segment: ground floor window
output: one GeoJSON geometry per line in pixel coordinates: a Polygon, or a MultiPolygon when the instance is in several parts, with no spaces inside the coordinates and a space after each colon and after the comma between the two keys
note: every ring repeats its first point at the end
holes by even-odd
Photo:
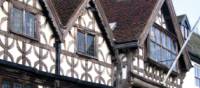
{"type": "Polygon", "coordinates": [[[26,84],[14,81],[4,80],[2,82],[2,87],[0,88],[32,88],[34,87],[30,84],[26,84]]]}

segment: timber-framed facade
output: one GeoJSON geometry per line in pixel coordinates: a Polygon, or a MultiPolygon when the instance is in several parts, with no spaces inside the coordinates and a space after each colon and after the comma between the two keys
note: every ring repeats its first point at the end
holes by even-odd
{"type": "Polygon", "coordinates": [[[175,17],[172,4],[170,0],[141,0],[138,2],[135,0],[1,0],[0,3],[0,60],[0,86],[3,88],[136,88],[172,88],[181,88],[182,81],[184,77],[184,73],[190,68],[190,63],[187,55],[187,51],[185,51],[169,79],[167,81],[166,85],[161,85],[161,82],[166,74],[183,41],[175,17]],[[170,58],[163,58],[163,54],[157,54],[161,57],[155,57],[157,56],[151,53],[166,51],[170,58]],[[152,44],[153,44],[161,49],[152,49],[152,44]],[[113,22],[116,23],[113,27],[109,24],[113,22]],[[157,30],[160,36],[156,36],[157,30]],[[163,35],[167,40],[162,39],[163,35]],[[167,45],[162,45],[164,41],[167,45]],[[141,4],[145,4],[144,8],[141,4]],[[134,13],[138,10],[138,14],[134,13]],[[171,62],[164,62],[169,60],[171,62]],[[147,13],[139,12],[143,11],[147,13]]]}

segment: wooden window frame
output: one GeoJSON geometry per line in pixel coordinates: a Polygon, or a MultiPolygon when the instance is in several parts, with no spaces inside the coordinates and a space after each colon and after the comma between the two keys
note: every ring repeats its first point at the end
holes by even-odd
{"type": "MultiPolygon", "coordinates": [[[[169,52],[170,53],[174,54],[174,52],[166,48],[161,44],[159,44],[156,42],[150,39],[150,35],[147,40],[147,59],[150,59],[148,60],[157,66],[165,69],[169,69],[170,68],[161,62],[155,61],[155,60],[152,56],[151,58],[150,51],[150,44],[149,46],[150,42],[152,42],[161,48],[169,52]]],[[[173,43],[175,40],[177,43],[177,37],[168,30],[165,29],[158,24],[156,23],[154,23],[153,26],[154,27],[159,31],[163,33],[171,39],[172,39],[173,43]]],[[[179,66],[178,62],[176,65],[176,70],[173,70],[173,73],[179,72],[178,66],[179,66]]],[[[176,42],[176,56],[178,53],[178,46],[176,42]]],[[[160,40],[161,42],[163,41],[161,40],[160,40]]],[[[161,53],[160,55],[162,55],[161,53]]],[[[161,37],[161,34],[160,35],[161,37]]]]}
{"type": "MultiPolygon", "coordinates": [[[[41,14],[41,10],[40,12],[39,10],[34,8],[30,6],[25,4],[25,3],[14,0],[11,0],[9,4],[9,10],[8,25],[8,30],[9,32],[14,34],[18,36],[24,37],[31,40],[39,42],[38,41],[40,40],[39,33],[39,23],[38,25],[39,21],[39,15],[41,14]],[[29,12],[30,13],[34,15],[35,19],[35,26],[34,33],[34,37],[29,36],[25,34],[22,32],[23,33],[14,32],[11,27],[12,26],[11,23],[12,18],[11,16],[13,7],[14,8],[15,8],[23,11],[23,19],[24,17],[24,11],[29,12]]],[[[23,25],[22,29],[24,32],[24,23],[23,23],[22,27],[23,25]]]]}
{"type": "Polygon", "coordinates": [[[24,88],[26,84],[27,85],[31,85],[32,87],[33,88],[37,88],[37,86],[36,85],[29,82],[30,83],[26,83],[26,81],[20,81],[16,79],[10,78],[2,78],[1,81],[0,85],[2,85],[0,87],[4,86],[3,85],[4,80],[5,81],[9,81],[10,83],[11,88],[14,88],[14,83],[18,83],[22,85],[22,88],[24,88]]]}
{"type": "Polygon", "coordinates": [[[78,26],[80,27],[75,26],[77,27],[77,31],[76,36],[77,34],[76,41],[76,48],[77,46],[76,52],[77,54],[84,57],[93,59],[97,59],[97,52],[96,39],[97,33],[93,31],[90,31],[92,30],[84,27],[78,26]],[[85,38],[85,43],[84,41],[85,44],[84,49],[86,49],[87,45],[87,35],[91,35],[94,36],[94,56],[90,55],[85,51],[87,53],[80,52],[78,49],[78,34],[79,32],[83,33],[85,38]]]}

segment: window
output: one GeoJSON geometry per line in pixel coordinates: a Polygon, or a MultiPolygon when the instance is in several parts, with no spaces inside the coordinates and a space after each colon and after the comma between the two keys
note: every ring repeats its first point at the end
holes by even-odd
{"type": "Polygon", "coordinates": [[[200,88],[200,66],[196,65],[194,66],[195,70],[195,82],[197,87],[200,88]]]}
{"type": "Polygon", "coordinates": [[[2,87],[0,88],[33,88],[33,86],[29,84],[24,84],[16,82],[5,80],[3,80],[2,83],[2,87]]]}
{"type": "Polygon", "coordinates": [[[13,7],[11,11],[11,17],[10,21],[11,25],[10,23],[11,27],[11,31],[15,33],[30,37],[31,38],[36,38],[36,24],[35,22],[36,18],[34,14],[30,12],[20,9],[13,7]]]}
{"type": "Polygon", "coordinates": [[[77,35],[78,45],[78,52],[82,53],[80,54],[90,55],[88,56],[93,56],[94,58],[95,54],[95,43],[94,45],[95,41],[94,43],[95,37],[95,36],[91,34],[78,31],[77,35]]]}
{"type": "Polygon", "coordinates": [[[183,25],[181,25],[181,30],[183,38],[186,40],[189,35],[190,31],[189,28],[188,28],[183,25]]]}
{"type": "Polygon", "coordinates": [[[22,84],[18,83],[14,83],[13,88],[22,88],[22,84]]]}
{"type": "MultiPolygon", "coordinates": [[[[149,45],[149,57],[155,61],[165,65],[168,67],[170,67],[172,64],[177,54],[177,51],[176,42],[170,37],[165,33],[161,31],[155,27],[153,26],[150,31],[149,38],[148,47],[149,45]]],[[[175,67],[174,70],[176,69],[175,67]]]]}
{"type": "Polygon", "coordinates": [[[11,83],[9,81],[5,80],[2,82],[2,88],[11,88],[11,83]]]}

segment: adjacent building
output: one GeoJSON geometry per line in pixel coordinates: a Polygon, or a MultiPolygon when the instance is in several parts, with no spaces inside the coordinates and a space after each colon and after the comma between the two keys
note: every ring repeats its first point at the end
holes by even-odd
{"type": "Polygon", "coordinates": [[[89,0],[1,0],[0,3],[0,86],[3,88],[181,88],[185,74],[191,67],[189,56],[187,50],[184,51],[172,73],[168,79],[166,84],[161,84],[161,83],[180,49],[184,40],[173,8],[171,0],[89,0]]]}
{"type": "MultiPolygon", "coordinates": [[[[193,34],[190,40],[189,41],[187,48],[189,50],[189,54],[190,56],[191,62],[193,66],[186,74],[186,76],[183,82],[183,88],[189,88],[187,87],[196,88],[200,88],[200,52],[199,54],[200,46],[199,48],[200,40],[200,35],[196,33],[193,33],[193,34]]],[[[182,34],[184,38],[184,39],[188,38],[189,33],[191,32],[191,28],[187,17],[186,15],[180,15],[182,16],[178,16],[178,20],[181,28],[182,34]]]]}

